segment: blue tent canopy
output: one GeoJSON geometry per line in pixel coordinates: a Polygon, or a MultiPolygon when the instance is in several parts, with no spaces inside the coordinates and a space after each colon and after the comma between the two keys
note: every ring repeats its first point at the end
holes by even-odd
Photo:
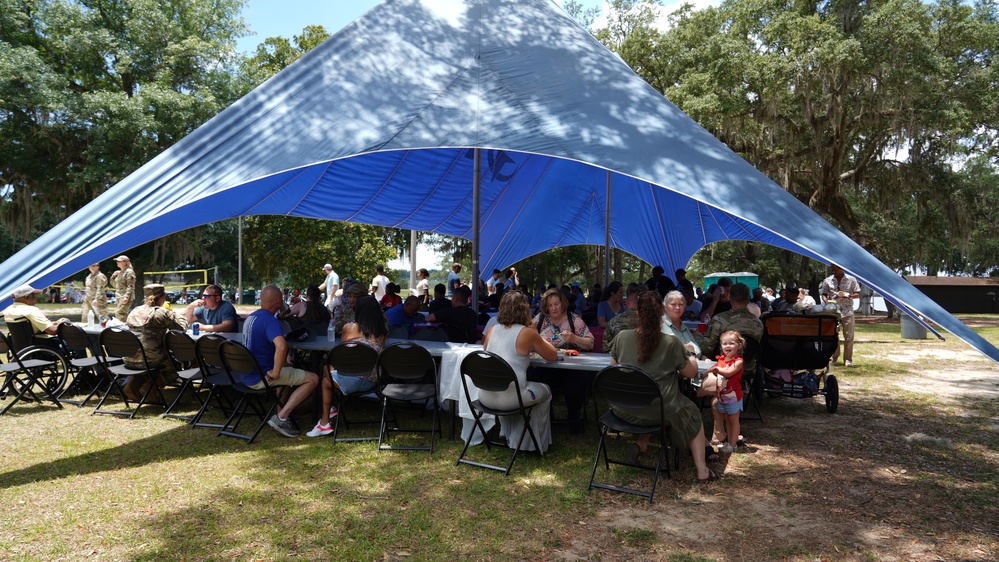
{"type": "Polygon", "coordinates": [[[123,250],[187,228],[237,216],[273,214],[368,223],[471,238],[473,149],[481,149],[480,262],[484,273],[551,248],[582,244],[604,245],[607,171],[611,171],[610,244],[672,272],[706,244],[722,240],[750,240],[785,248],[826,263],[836,263],[902,308],[926,316],[999,363],[999,351],[726,147],[660,95],[549,0],[386,0],[244,97],[6,261],[0,269],[0,295],[22,283],[51,284],[123,250]]]}

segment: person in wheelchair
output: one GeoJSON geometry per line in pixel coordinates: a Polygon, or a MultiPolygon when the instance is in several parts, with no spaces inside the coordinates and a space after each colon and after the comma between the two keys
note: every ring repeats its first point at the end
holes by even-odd
{"type": "Polygon", "coordinates": [[[30,322],[33,332],[30,345],[38,345],[57,350],[59,349],[58,341],[56,337],[58,325],[69,321],[66,317],[55,321],[50,321],[36,305],[36,295],[40,294],[42,290],[36,289],[27,284],[16,287],[12,293],[13,303],[3,311],[4,319],[10,329],[12,323],[23,322],[30,322]]]}

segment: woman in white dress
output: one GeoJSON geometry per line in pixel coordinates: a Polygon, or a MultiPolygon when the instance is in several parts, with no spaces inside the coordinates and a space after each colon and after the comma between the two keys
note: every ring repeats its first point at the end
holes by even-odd
{"type": "MultiPolygon", "coordinates": [[[[530,362],[530,354],[533,350],[550,362],[557,359],[557,350],[534,329],[523,329],[531,324],[530,306],[526,297],[521,291],[508,291],[503,295],[497,316],[497,324],[486,333],[483,345],[485,349],[503,358],[513,369],[520,387],[524,407],[536,406],[531,410],[531,427],[541,448],[540,453],[544,453],[552,442],[551,436],[550,409],[551,391],[547,384],[527,381],[527,368],[530,362]]],[[[503,409],[520,407],[512,383],[505,392],[479,391],[479,400],[486,406],[503,409]]],[[[504,416],[500,421],[502,434],[510,446],[514,447],[523,429],[523,422],[521,416],[504,416]]],[[[534,446],[528,435],[522,443],[521,450],[534,451],[534,446]]]]}

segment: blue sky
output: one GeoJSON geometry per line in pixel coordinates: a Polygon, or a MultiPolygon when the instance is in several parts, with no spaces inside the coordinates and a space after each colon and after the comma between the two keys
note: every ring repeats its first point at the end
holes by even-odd
{"type": "MultiPolygon", "coordinates": [[[[289,38],[300,33],[305,26],[317,24],[325,27],[330,33],[334,33],[378,4],[380,0],[249,0],[242,14],[245,20],[255,34],[238,41],[238,51],[253,51],[265,38],[279,36],[289,38]]],[[[582,5],[589,6],[600,5],[603,0],[579,0],[582,5]]]]}

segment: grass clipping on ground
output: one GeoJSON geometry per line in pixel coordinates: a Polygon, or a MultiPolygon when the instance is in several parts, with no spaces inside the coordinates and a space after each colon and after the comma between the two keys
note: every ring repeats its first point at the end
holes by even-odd
{"type": "MultiPolygon", "coordinates": [[[[839,412],[829,416],[820,399],[764,399],[764,422],[743,422],[749,446],[714,465],[724,478],[709,485],[696,485],[689,456],[681,452],[681,469],[660,482],[653,505],[635,496],[586,490],[597,436],[592,411],[584,435],[573,436],[556,426],[554,447],[542,458],[529,454],[519,457],[510,475],[454,464],[461,443],[442,439],[434,452],[376,451],[374,443],[331,443],[329,439],[284,439],[268,428],[250,445],[146,411],[133,420],[91,415],[89,408],[18,405],[0,419],[5,444],[0,454],[0,560],[217,560],[221,559],[490,560],[988,560],[999,559],[997,497],[999,466],[999,368],[957,340],[901,340],[897,323],[858,323],[854,369],[836,368],[841,388],[839,412]]],[[[648,486],[647,473],[615,466],[608,475],[601,465],[597,477],[635,486],[648,486]]],[[[999,342],[999,317],[975,317],[971,323],[988,341],[999,342]]],[[[474,457],[505,463],[507,450],[472,450],[474,457]]],[[[376,426],[351,424],[352,435],[376,433],[376,426]]],[[[429,417],[405,413],[405,423],[429,425],[429,417]]],[[[306,412],[299,420],[305,428],[314,422],[306,412]]]]}

